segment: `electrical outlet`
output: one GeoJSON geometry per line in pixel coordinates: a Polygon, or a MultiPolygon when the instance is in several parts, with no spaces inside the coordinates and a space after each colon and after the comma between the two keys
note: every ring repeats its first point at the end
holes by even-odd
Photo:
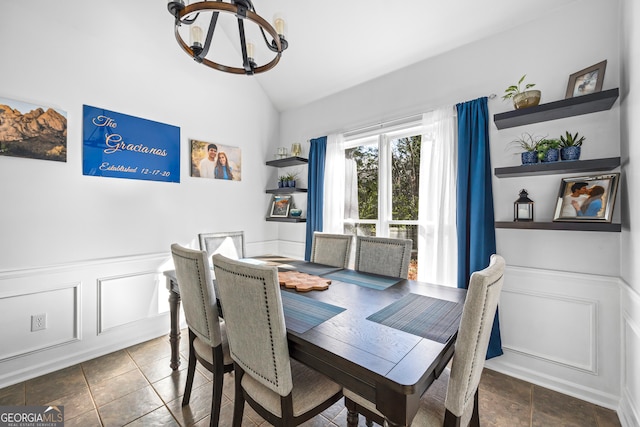
{"type": "Polygon", "coordinates": [[[46,313],[42,314],[31,315],[31,330],[32,332],[46,329],[46,313]]]}

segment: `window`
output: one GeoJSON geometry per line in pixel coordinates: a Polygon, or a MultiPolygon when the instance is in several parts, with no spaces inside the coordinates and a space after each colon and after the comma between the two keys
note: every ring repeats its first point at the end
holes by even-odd
{"type": "Polygon", "coordinates": [[[411,239],[414,243],[409,274],[410,279],[417,279],[418,204],[420,177],[421,127],[413,123],[376,132],[345,137],[345,205],[344,232],[348,234],[411,239]]]}

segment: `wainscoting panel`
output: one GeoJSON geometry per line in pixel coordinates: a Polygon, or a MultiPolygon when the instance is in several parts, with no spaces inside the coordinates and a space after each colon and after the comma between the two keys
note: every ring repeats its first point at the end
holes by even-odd
{"type": "Polygon", "coordinates": [[[0,388],[73,365],[169,333],[168,293],[162,271],[173,268],[169,252],[85,261],[61,265],[0,272],[0,388]],[[46,330],[31,332],[31,314],[47,313],[46,330]]]}
{"type": "Polygon", "coordinates": [[[0,297],[0,323],[2,331],[0,334],[2,345],[0,352],[0,362],[27,353],[31,353],[74,341],[79,339],[80,283],[73,284],[58,284],[56,289],[50,288],[42,292],[17,294],[10,296],[0,297]],[[46,316],[44,330],[31,331],[32,316],[42,314],[46,316]]]}
{"type": "Polygon", "coordinates": [[[165,284],[164,276],[157,272],[145,272],[124,276],[98,279],[98,305],[99,315],[98,333],[100,334],[113,328],[156,316],[162,311],[166,313],[169,309],[166,297],[159,300],[159,284],[164,290],[165,284]]]}
{"type": "Polygon", "coordinates": [[[622,344],[622,393],[619,413],[623,426],[640,426],[640,295],[625,283],[622,286],[622,292],[621,303],[622,327],[623,331],[622,336],[623,343],[622,344]]]}
{"type": "Polygon", "coordinates": [[[596,354],[597,344],[597,302],[543,293],[504,290],[501,297],[501,333],[504,343],[503,348],[508,350],[525,354],[551,362],[597,374],[596,354]],[[545,338],[542,340],[531,340],[531,336],[545,338]],[[529,331],[522,335],[521,331],[529,331]],[[565,319],[572,319],[570,323],[565,319]]]}
{"type": "Polygon", "coordinates": [[[620,396],[620,279],[616,277],[508,266],[505,272],[505,282],[499,306],[501,332],[504,355],[487,361],[487,367],[563,393],[617,410],[620,396]]]}

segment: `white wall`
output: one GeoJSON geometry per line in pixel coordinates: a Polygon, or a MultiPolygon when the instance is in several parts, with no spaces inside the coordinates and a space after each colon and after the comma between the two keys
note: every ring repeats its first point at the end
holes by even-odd
{"type": "Polygon", "coordinates": [[[156,273],[167,267],[171,242],[195,246],[198,232],[244,230],[249,254],[277,251],[278,225],[264,221],[269,196],[264,192],[270,171],[264,164],[268,147],[278,140],[278,114],[256,81],[250,77],[228,75],[197,64],[181,51],[173,36],[173,20],[164,3],[151,0],[102,2],[71,0],[61,4],[29,0],[5,3],[0,18],[1,97],[65,109],[68,121],[68,157],[66,163],[0,156],[0,343],[0,387],[131,343],[168,332],[164,278],[156,273]],[[181,127],[181,183],[171,183],[82,176],[82,108],[83,103],[181,127]],[[242,148],[242,182],[230,182],[190,177],[189,138],[242,148]],[[30,315],[47,311],[49,329],[30,333],[30,315]]]}
{"type": "Polygon", "coordinates": [[[621,122],[621,151],[624,167],[621,193],[623,200],[623,229],[621,239],[621,275],[623,283],[621,295],[621,331],[622,344],[621,367],[621,412],[624,425],[633,426],[640,426],[640,267],[637,262],[640,245],[640,232],[632,227],[631,220],[638,218],[637,212],[640,207],[640,202],[637,197],[633,197],[640,189],[640,170],[635,162],[640,160],[637,138],[640,128],[637,118],[640,114],[640,92],[637,87],[640,70],[640,32],[637,27],[640,20],[640,8],[636,0],[622,0],[621,73],[621,103],[622,107],[621,122]]]}
{"type": "MultiPolygon", "coordinates": [[[[487,362],[490,367],[611,408],[617,408],[620,396],[620,233],[516,230],[497,229],[498,252],[504,256],[509,266],[501,306],[501,318],[505,355],[487,362]]],[[[416,64],[359,86],[281,115],[282,141],[303,140],[415,114],[496,93],[498,97],[489,101],[490,115],[510,110],[512,106],[500,99],[504,89],[524,75],[542,91],[542,103],[564,99],[569,75],[603,60],[608,60],[603,86],[604,90],[620,87],[620,32],[619,1],[580,0],[552,15],[416,64]],[[567,23],[594,31],[567,31],[567,23]]],[[[494,124],[490,125],[492,167],[516,166],[520,162],[514,151],[507,150],[508,143],[524,132],[559,137],[566,129],[587,136],[583,149],[583,159],[619,156],[620,152],[620,101],[609,111],[498,131],[494,124]]],[[[536,219],[549,222],[562,175],[493,179],[496,221],[512,220],[512,206],[521,188],[527,188],[536,205],[536,219]]],[[[295,232],[281,229],[280,238],[296,240],[295,232]]],[[[621,210],[619,204],[613,217],[619,223],[621,210]]]]}

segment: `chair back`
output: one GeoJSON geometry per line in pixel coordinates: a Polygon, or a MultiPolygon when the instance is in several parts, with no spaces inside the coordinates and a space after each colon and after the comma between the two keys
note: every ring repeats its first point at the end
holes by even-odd
{"type": "Polygon", "coordinates": [[[216,298],[206,253],[202,251],[185,248],[177,244],[171,244],[171,250],[186,321],[190,330],[194,333],[203,341],[212,347],[218,346],[222,342],[216,298]]]}
{"type": "Polygon", "coordinates": [[[355,270],[370,273],[407,279],[413,241],[409,239],[400,239],[365,236],[356,236],[356,247],[355,270]]]}
{"type": "Polygon", "coordinates": [[[229,259],[220,254],[215,254],[212,258],[218,285],[219,295],[224,315],[231,356],[236,364],[257,381],[282,396],[289,395],[293,386],[284,315],[276,267],[259,266],[229,259]]]}
{"type": "Polygon", "coordinates": [[[338,234],[333,234],[314,232],[311,253],[310,261],[316,263],[337,267],[348,268],[352,239],[352,235],[338,234]]]}
{"type": "Polygon", "coordinates": [[[446,408],[452,413],[464,420],[470,418],[474,405],[474,398],[480,381],[499,298],[504,279],[505,261],[500,255],[491,255],[489,266],[483,270],[472,273],[469,284],[458,333],[445,403],[446,408]]]}
{"type": "Polygon", "coordinates": [[[233,232],[199,233],[199,239],[200,249],[206,252],[209,257],[214,254],[219,253],[229,258],[234,259],[245,258],[245,254],[244,231],[235,231],[233,232]]]}

